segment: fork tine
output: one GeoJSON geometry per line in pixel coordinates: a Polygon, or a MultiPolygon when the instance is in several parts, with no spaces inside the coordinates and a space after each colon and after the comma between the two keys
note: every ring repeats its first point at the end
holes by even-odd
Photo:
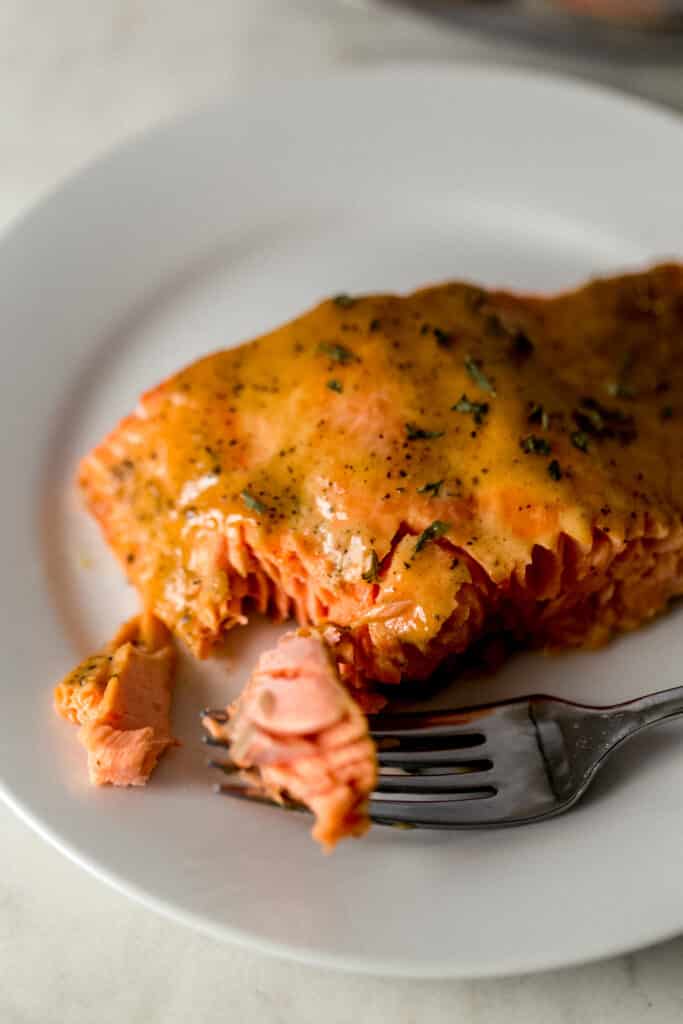
{"type": "Polygon", "coordinates": [[[456,774],[460,776],[488,772],[493,768],[493,762],[488,759],[457,762],[452,764],[422,765],[409,767],[389,765],[384,767],[379,773],[379,778],[392,777],[437,776],[456,774]]]}
{"type": "Polygon", "coordinates": [[[221,739],[216,738],[210,735],[206,735],[202,737],[202,741],[206,746],[215,747],[226,749],[229,749],[230,744],[227,740],[221,739]]]}
{"type": "Polygon", "coordinates": [[[465,794],[474,792],[479,793],[484,789],[490,790],[490,796],[496,790],[491,786],[487,786],[485,781],[476,785],[466,785],[470,778],[474,776],[478,779],[480,773],[463,774],[455,773],[446,773],[437,775],[380,775],[374,793],[419,794],[429,795],[444,794],[465,794]]]}
{"type": "MultiPolygon", "coordinates": [[[[411,800],[372,798],[369,803],[369,813],[374,824],[409,829],[424,827],[443,828],[466,828],[497,821],[498,813],[494,808],[495,791],[490,788],[444,799],[427,800],[423,799],[411,800]],[[454,815],[454,807],[457,807],[457,820],[454,815]],[[484,809],[491,807],[487,814],[484,809]]],[[[298,813],[310,813],[309,809],[302,805],[288,800],[281,803],[272,799],[260,791],[237,785],[216,784],[213,792],[230,798],[298,813]]]]}
{"type": "MultiPolygon", "coordinates": [[[[459,755],[460,751],[452,749],[422,750],[417,751],[400,749],[396,750],[378,751],[378,762],[380,766],[402,767],[409,771],[411,768],[418,769],[424,766],[439,766],[456,768],[472,763],[471,759],[465,762],[459,755]]],[[[490,759],[484,756],[481,761],[488,764],[490,759]]],[[[481,748],[484,755],[488,752],[488,748],[481,748]]]]}
{"type": "Polygon", "coordinates": [[[215,769],[227,775],[233,775],[240,771],[239,767],[231,761],[219,761],[211,759],[207,761],[207,766],[215,769]]]}
{"type": "Polygon", "coordinates": [[[409,750],[416,751],[440,749],[457,750],[467,750],[483,746],[486,742],[486,736],[482,731],[465,733],[452,733],[447,730],[438,731],[433,729],[425,730],[418,729],[408,732],[388,732],[383,735],[372,734],[379,750],[409,750]]]}
{"type": "Polygon", "coordinates": [[[422,795],[416,795],[412,798],[374,795],[369,804],[370,815],[374,823],[387,825],[408,824],[416,827],[451,828],[466,828],[500,821],[501,813],[494,787],[482,787],[481,789],[458,793],[436,795],[432,798],[422,795]]]}
{"type": "Polygon", "coordinates": [[[390,765],[382,767],[378,774],[376,791],[406,791],[427,792],[449,791],[469,785],[487,785],[492,777],[493,761],[486,759],[476,761],[464,762],[455,762],[447,764],[403,766],[390,765]]]}
{"type": "Polygon", "coordinates": [[[279,806],[276,801],[261,791],[238,783],[233,784],[223,783],[216,783],[213,788],[215,793],[233,798],[244,800],[251,802],[275,806],[279,806]]]}
{"type": "Polygon", "coordinates": [[[487,718],[497,713],[502,705],[473,708],[475,709],[412,712],[382,712],[368,716],[371,734],[376,738],[393,737],[409,737],[424,733],[425,735],[456,736],[481,733],[487,718]]]}
{"type": "Polygon", "coordinates": [[[282,802],[274,800],[262,791],[254,788],[242,785],[221,783],[214,786],[214,792],[226,796],[290,811],[308,812],[308,807],[285,798],[282,802]]]}
{"type": "Polygon", "coordinates": [[[218,724],[226,724],[230,717],[229,712],[224,708],[205,708],[200,713],[200,719],[209,718],[218,724]]]}

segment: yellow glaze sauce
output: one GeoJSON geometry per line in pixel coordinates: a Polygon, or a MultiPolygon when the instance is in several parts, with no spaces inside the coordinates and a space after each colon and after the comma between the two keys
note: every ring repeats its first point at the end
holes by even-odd
{"type": "Polygon", "coordinates": [[[401,623],[384,622],[420,647],[436,633],[474,561],[494,586],[529,567],[536,544],[553,550],[564,533],[587,551],[597,529],[618,546],[634,537],[662,538],[680,529],[683,495],[683,268],[670,264],[642,274],[594,282],[577,291],[548,299],[491,292],[463,283],[444,284],[405,296],[337,297],[257,340],[201,359],[144,396],[139,407],[82,463],[80,481],[88,502],[145,603],[191,639],[199,610],[223,601],[246,536],[250,555],[276,563],[284,580],[315,580],[336,620],[350,623],[378,604],[414,598],[414,607],[401,623]],[[220,546],[233,535],[235,552],[229,557],[220,546]]]}

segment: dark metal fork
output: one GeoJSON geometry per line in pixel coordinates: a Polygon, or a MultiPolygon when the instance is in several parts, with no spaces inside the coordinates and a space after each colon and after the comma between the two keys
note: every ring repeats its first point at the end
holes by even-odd
{"type": "MultiPolygon", "coordinates": [[[[370,717],[371,733],[377,745],[380,768],[378,782],[369,802],[370,818],[380,824],[448,829],[485,828],[528,824],[566,811],[577,803],[610,753],[627,739],[650,726],[683,715],[683,687],[677,687],[614,706],[600,707],[582,705],[541,695],[453,711],[381,713],[370,717]]],[[[269,803],[275,803],[249,786],[227,784],[216,787],[220,793],[269,803]]],[[[224,713],[208,711],[206,715],[225,722],[224,713]]],[[[303,809],[299,804],[287,803],[289,809],[303,809]]],[[[228,746],[221,742],[206,740],[218,746],[228,746]]]]}

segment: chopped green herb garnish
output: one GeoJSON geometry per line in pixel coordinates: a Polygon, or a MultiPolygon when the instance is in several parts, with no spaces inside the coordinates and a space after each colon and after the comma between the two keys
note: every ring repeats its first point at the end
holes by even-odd
{"type": "Polygon", "coordinates": [[[495,397],[496,393],[493,386],[481,368],[480,364],[469,355],[466,355],[464,361],[465,368],[473,381],[483,390],[489,393],[495,397]]]}
{"type": "Polygon", "coordinates": [[[413,423],[407,423],[405,427],[408,440],[427,440],[439,438],[443,436],[445,432],[443,431],[431,431],[421,428],[413,423]]]}
{"type": "Polygon", "coordinates": [[[341,382],[337,379],[331,379],[327,381],[327,388],[338,393],[343,393],[343,386],[341,382]]]}
{"type": "Polygon", "coordinates": [[[359,361],[357,356],[350,350],[341,344],[333,343],[321,342],[319,346],[319,351],[325,354],[331,359],[343,365],[356,361],[359,361]]]}
{"type": "Polygon", "coordinates": [[[425,483],[422,487],[418,488],[418,493],[425,494],[429,494],[432,496],[437,497],[444,482],[442,479],[437,481],[425,483]]]}
{"type": "Polygon", "coordinates": [[[370,565],[367,571],[362,573],[362,578],[365,582],[372,583],[377,582],[378,576],[379,561],[375,550],[373,549],[370,555],[370,565]]]}
{"type": "Polygon", "coordinates": [[[606,388],[609,394],[614,397],[625,398],[632,398],[636,397],[636,392],[629,382],[628,378],[635,362],[636,356],[635,352],[632,350],[627,352],[623,360],[615,380],[608,382],[606,388]]]}
{"type": "Polygon", "coordinates": [[[572,443],[576,448],[585,453],[588,453],[589,438],[587,433],[583,431],[575,431],[570,434],[570,439],[572,443]]]}
{"type": "Polygon", "coordinates": [[[605,428],[605,421],[603,415],[602,407],[597,403],[590,403],[587,399],[578,409],[575,418],[579,417],[588,422],[583,426],[586,430],[599,434],[603,432],[605,428]]]}
{"type": "Polygon", "coordinates": [[[240,496],[245,505],[250,509],[260,514],[262,514],[267,511],[266,506],[260,501],[246,490],[242,491],[240,496]]]}
{"type": "Polygon", "coordinates": [[[552,449],[550,445],[546,439],[538,437],[532,434],[520,439],[520,446],[524,452],[528,454],[545,455],[550,454],[552,449]]]}
{"type": "Polygon", "coordinates": [[[457,411],[463,413],[471,413],[476,423],[482,424],[484,416],[489,412],[489,404],[473,402],[468,399],[466,394],[463,394],[456,404],[451,407],[451,411],[457,411]]]}
{"type": "Polygon", "coordinates": [[[608,409],[592,397],[583,397],[579,406],[572,414],[578,428],[592,438],[614,438],[624,445],[634,440],[637,434],[634,418],[619,409],[608,409]]]}
{"type": "Polygon", "coordinates": [[[525,332],[520,329],[514,336],[512,340],[511,352],[514,360],[518,362],[522,362],[532,355],[535,347],[533,343],[529,338],[525,332]]]}
{"type": "Polygon", "coordinates": [[[439,346],[445,348],[449,348],[452,344],[452,335],[438,327],[433,328],[433,333],[436,341],[439,346]]]}
{"type": "Polygon", "coordinates": [[[450,523],[436,520],[426,527],[419,536],[414,549],[414,554],[419,553],[426,544],[440,537],[447,532],[450,527],[450,523]]]}
{"type": "Polygon", "coordinates": [[[549,463],[548,468],[548,472],[553,480],[558,481],[562,478],[562,471],[558,461],[555,459],[549,463]]]}
{"type": "Polygon", "coordinates": [[[631,386],[620,380],[607,382],[606,391],[613,397],[632,399],[636,397],[636,392],[631,386]]]}
{"type": "Polygon", "coordinates": [[[345,293],[341,293],[334,296],[331,300],[338,306],[345,309],[352,307],[355,303],[356,299],[345,293]]]}
{"type": "Polygon", "coordinates": [[[670,404],[662,407],[660,411],[660,415],[663,420],[671,419],[673,416],[673,408],[670,404]]]}
{"type": "Polygon", "coordinates": [[[547,430],[549,425],[549,417],[543,406],[538,403],[534,403],[527,417],[528,422],[540,424],[543,430],[547,430]]]}

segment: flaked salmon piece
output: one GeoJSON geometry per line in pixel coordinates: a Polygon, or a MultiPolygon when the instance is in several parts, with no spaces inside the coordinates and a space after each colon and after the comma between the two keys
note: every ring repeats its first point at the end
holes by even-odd
{"type": "Polygon", "coordinates": [[[162,754],[174,741],[170,729],[171,690],[175,665],[175,653],[168,629],[151,614],[143,614],[127,622],[103,651],[88,658],[68,674],[55,690],[55,706],[58,713],[72,722],[81,725],[78,736],[88,753],[89,782],[96,785],[110,784],[119,786],[144,785],[162,754]]]}
{"type": "Polygon", "coordinates": [[[308,806],[317,817],[311,834],[329,851],[344,836],[360,836],[368,829],[367,799],[376,782],[377,766],[375,746],[369,735],[367,719],[339,680],[334,661],[323,639],[314,632],[287,633],[273,650],[263,653],[242,695],[229,709],[228,725],[220,725],[207,716],[204,724],[214,737],[229,741],[231,759],[268,794],[279,800],[285,795],[308,806]]]}
{"type": "Polygon", "coordinates": [[[546,298],[490,291],[457,281],[404,296],[338,297],[253,342],[203,358],[144,395],[139,406],[82,462],[79,477],[85,499],[144,602],[202,658],[222,642],[227,630],[259,611],[332,630],[343,680],[368,702],[368,682],[427,678],[445,658],[456,659],[485,634],[505,631],[525,645],[545,647],[592,646],[648,620],[683,591],[683,266],[666,264],[646,272],[592,282],[576,291],[546,298]]]}

